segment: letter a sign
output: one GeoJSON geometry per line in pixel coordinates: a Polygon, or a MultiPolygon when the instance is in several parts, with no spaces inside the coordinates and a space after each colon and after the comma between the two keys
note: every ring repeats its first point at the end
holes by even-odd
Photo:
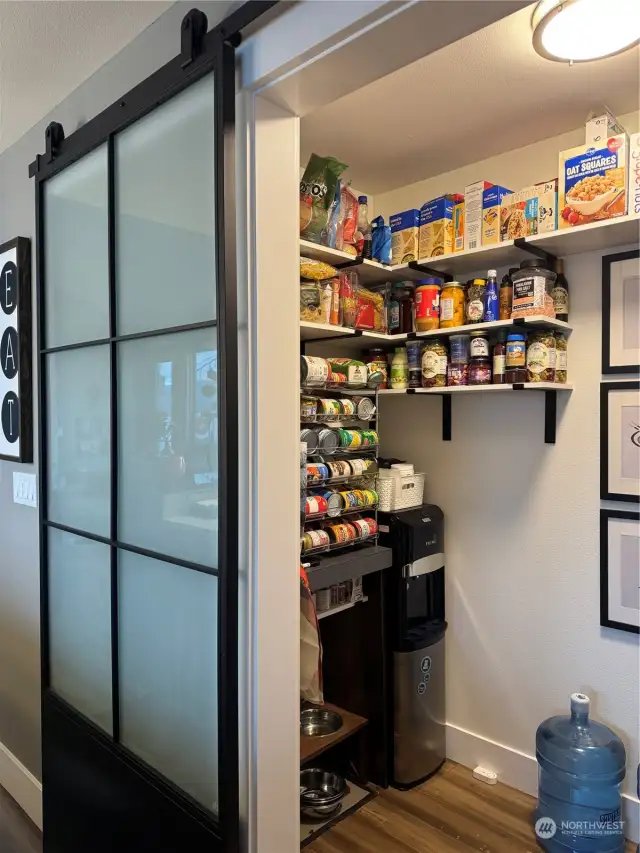
{"type": "Polygon", "coordinates": [[[32,315],[31,306],[31,272],[30,241],[25,238],[17,238],[0,246],[0,459],[28,463],[33,462],[33,448],[31,342],[32,315]]]}

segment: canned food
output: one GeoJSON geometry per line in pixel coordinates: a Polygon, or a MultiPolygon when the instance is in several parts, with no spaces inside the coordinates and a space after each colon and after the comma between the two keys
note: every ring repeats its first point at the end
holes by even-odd
{"type": "Polygon", "coordinates": [[[317,591],[316,596],[316,608],[318,612],[325,612],[331,608],[331,592],[330,588],[317,591]]]}
{"type": "Polygon", "coordinates": [[[330,543],[330,537],[328,531],[321,529],[308,531],[304,536],[309,536],[311,543],[311,548],[313,549],[321,547],[327,547],[330,543]]]}
{"type": "Polygon", "coordinates": [[[447,374],[447,386],[465,386],[469,384],[469,364],[449,364],[447,374]]]}
{"type": "Polygon", "coordinates": [[[344,460],[335,460],[337,461],[328,463],[329,474],[331,478],[346,477],[351,475],[351,469],[348,462],[344,460]]]}
{"type": "Polygon", "coordinates": [[[322,452],[331,454],[337,449],[340,443],[340,439],[338,433],[333,430],[325,428],[316,429],[318,447],[322,452]]]}
{"type": "Polygon", "coordinates": [[[342,543],[350,541],[353,537],[349,535],[348,525],[344,524],[333,524],[328,529],[328,533],[331,539],[336,543],[342,543]]]}
{"type": "Polygon", "coordinates": [[[318,403],[320,402],[317,398],[302,396],[300,402],[300,416],[302,421],[315,420],[316,413],[318,408],[318,403]]]}
{"type": "Polygon", "coordinates": [[[368,538],[372,533],[369,526],[369,522],[367,519],[360,518],[353,520],[353,524],[357,531],[360,539],[364,539],[368,538]]]}
{"type": "Polygon", "coordinates": [[[356,476],[364,474],[366,467],[366,460],[358,458],[356,459],[349,460],[349,464],[351,469],[351,473],[356,476]]]}
{"type": "Polygon", "coordinates": [[[364,506],[375,506],[378,502],[378,497],[377,493],[372,489],[367,489],[363,491],[364,501],[364,506]]]}
{"type": "Polygon", "coordinates": [[[318,434],[312,429],[307,428],[300,431],[300,441],[306,443],[307,451],[308,456],[318,452],[318,434]]]}
{"type": "Polygon", "coordinates": [[[334,517],[339,515],[343,508],[343,501],[341,496],[336,490],[326,489],[319,494],[326,500],[328,509],[326,514],[330,517],[334,517]]]}
{"type": "Polygon", "coordinates": [[[361,446],[362,442],[362,437],[360,432],[356,430],[339,429],[340,437],[340,443],[343,448],[356,448],[361,446]]]}
{"type": "Polygon", "coordinates": [[[331,370],[328,360],[314,356],[301,356],[301,381],[303,386],[316,386],[320,387],[325,385],[332,379],[331,370]]]}
{"type": "Polygon", "coordinates": [[[329,470],[328,466],[322,463],[317,464],[308,464],[306,467],[307,479],[308,483],[312,484],[315,482],[327,480],[329,476],[329,470]]]}
{"type": "Polygon", "coordinates": [[[340,492],[340,495],[343,501],[345,510],[346,509],[354,508],[362,505],[362,502],[358,500],[358,497],[355,491],[346,491],[344,492],[340,492]]]}
{"type": "Polygon", "coordinates": [[[326,498],[320,494],[314,494],[306,497],[305,502],[305,513],[307,517],[326,514],[328,510],[328,503],[326,498]]]}
{"type": "Polygon", "coordinates": [[[379,443],[379,439],[378,434],[375,430],[367,430],[363,432],[363,445],[368,446],[375,446],[379,443]]]}
{"type": "Polygon", "coordinates": [[[343,399],[339,401],[340,412],[341,416],[346,417],[351,417],[355,416],[356,412],[356,406],[354,402],[350,399],[343,399]]]}
{"type": "Polygon", "coordinates": [[[353,492],[356,498],[357,502],[357,506],[361,507],[366,505],[366,500],[365,495],[363,491],[358,489],[354,489],[353,492]]]}
{"type": "Polygon", "coordinates": [[[340,416],[341,412],[340,401],[333,399],[320,399],[319,401],[320,413],[327,418],[335,419],[340,416]]]}
{"type": "Polygon", "coordinates": [[[302,536],[301,543],[301,549],[303,553],[307,552],[313,548],[313,544],[311,536],[308,532],[302,536]]]}
{"type": "Polygon", "coordinates": [[[366,522],[368,526],[370,535],[375,535],[378,531],[378,524],[375,518],[368,517],[361,520],[366,522]]]}
{"type": "Polygon", "coordinates": [[[371,420],[375,412],[375,405],[371,397],[365,396],[354,396],[352,400],[356,407],[357,414],[359,419],[367,421],[371,420]]]}

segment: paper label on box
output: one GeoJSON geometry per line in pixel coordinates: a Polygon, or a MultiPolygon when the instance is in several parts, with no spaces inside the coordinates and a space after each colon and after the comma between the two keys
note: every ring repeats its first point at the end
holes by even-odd
{"type": "Polygon", "coordinates": [[[629,174],[628,199],[628,211],[633,214],[640,215],[640,133],[631,135],[629,153],[629,164],[628,168],[629,174]]]}

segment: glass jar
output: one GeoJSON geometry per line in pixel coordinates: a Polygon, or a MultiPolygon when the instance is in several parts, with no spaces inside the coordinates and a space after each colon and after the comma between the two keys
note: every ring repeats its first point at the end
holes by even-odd
{"type": "Polygon", "coordinates": [[[368,387],[376,387],[380,389],[386,389],[388,386],[388,365],[385,351],[381,348],[373,348],[367,352],[364,358],[364,362],[367,366],[368,382],[368,387]]]}
{"type": "Polygon", "coordinates": [[[434,330],[439,328],[439,317],[441,284],[436,278],[430,278],[419,281],[415,293],[415,329],[420,332],[434,330]]]}
{"type": "Polygon", "coordinates": [[[447,376],[447,385],[456,387],[459,386],[467,386],[469,383],[469,366],[468,362],[463,364],[449,364],[447,376]]]}
{"type": "Polygon", "coordinates": [[[555,382],[556,350],[556,339],[552,331],[542,329],[534,332],[529,336],[526,359],[528,379],[529,382],[555,382]]]}
{"type": "Polygon", "coordinates": [[[492,374],[490,358],[486,357],[477,357],[472,359],[469,369],[469,385],[486,385],[491,384],[492,374]]]}
{"type": "Polygon", "coordinates": [[[414,289],[412,284],[405,284],[402,291],[398,296],[399,308],[399,320],[400,322],[399,331],[402,335],[414,332],[414,322],[413,318],[414,306],[414,289]]]}
{"type": "Polygon", "coordinates": [[[505,380],[506,384],[523,383],[527,381],[526,350],[525,335],[520,333],[511,333],[507,336],[505,360],[505,380]]]}
{"type": "Polygon", "coordinates": [[[465,317],[465,291],[462,283],[455,281],[451,281],[444,286],[441,293],[440,302],[440,328],[452,328],[464,325],[465,317]]]}
{"type": "Polygon", "coordinates": [[[535,259],[521,261],[520,268],[512,277],[513,287],[512,308],[511,319],[529,316],[543,316],[555,318],[555,310],[552,294],[553,286],[557,278],[556,273],[546,268],[543,261],[535,259]]]}
{"type": "Polygon", "coordinates": [[[555,332],[556,346],[556,360],[555,383],[567,383],[567,354],[568,344],[566,334],[562,332],[555,332]]]}
{"type": "Polygon", "coordinates": [[[466,322],[469,324],[483,322],[485,306],[486,282],[484,279],[474,279],[467,289],[466,306],[466,322]]]}
{"type": "Polygon", "coordinates": [[[446,346],[440,341],[433,341],[425,345],[422,352],[422,387],[428,388],[435,387],[445,387],[447,383],[447,374],[448,358],[446,346]]]}
{"type": "Polygon", "coordinates": [[[490,358],[490,351],[489,340],[485,332],[472,332],[470,336],[470,356],[472,360],[475,358],[490,358]]]}

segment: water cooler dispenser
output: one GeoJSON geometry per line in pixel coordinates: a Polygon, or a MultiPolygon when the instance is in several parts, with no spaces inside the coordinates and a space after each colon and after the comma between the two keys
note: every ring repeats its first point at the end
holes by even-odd
{"type": "Polygon", "coordinates": [[[390,700],[389,753],[390,757],[389,777],[394,786],[403,789],[410,788],[420,783],[438,770],[445,760],[445,615],[444,520],[442,510],[434,505],[424,505],[418,508],[394,513],[379,513],[381,543],[393,549],[393,567],[385,572],[387,659],[390,670],[389,684],[393,686],[393,696],[390,700]]]}

